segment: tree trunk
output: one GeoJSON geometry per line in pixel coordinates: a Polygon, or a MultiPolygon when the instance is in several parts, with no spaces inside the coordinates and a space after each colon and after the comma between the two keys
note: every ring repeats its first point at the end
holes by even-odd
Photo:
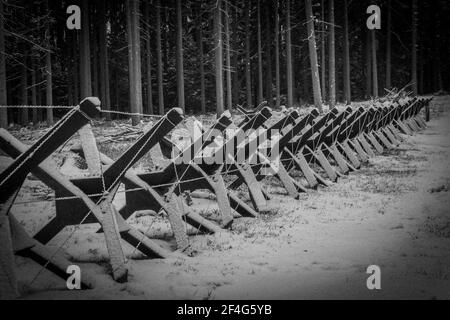
{"type": "Polygon", "coordinates": [[[147,79],[147,108],[146,113],[153,114],[153,101],[152,78],[152,73],[151,44],[151,40],[150,35],[151,31],[150,26],[151,21],[150,16],[150,3],[148,0],[145,4],[145,17],[146,25],[145,23],[146,37],[146,67],[147,75],[146,73],[147,79]]]}
{"type": "MultiPolygon", "coordinates": [[[[130,85],[130,112],[137,112],[137,102],[135,76],[135,72],[134,63],[135,57],[133,52],[134,48],[134,43],[133,28],[134,30],[133,21],[134,21],[133,16],[133,2],[137,0],[126,0],[127,25],[127,32],[128,54],[129,81],[130,85]]],[[[140,117],[132,117],[132,124],[137,125],[140,121],[140,117]]]]}
{"type": "Polygon", "coordinates": [[[79,55],[78,48],[79,48],[77,35],[74,32],[73,37],[72,48],[73,68],[73,73],[72,77],[74,94],[74,103],[76,103],[80,102],[79,72],[79,67],[78,69],[79,61],[79,55]]]}
{"type": "Polygon", "coordinates": [[[291,36],[291,32],[290,1],[292,0],[287,0],[286,3],[286,48],[287,80],[287,107],[293,107],[293,82],[292,63],[292,59],[291,36]]]}
{"type": "Polygon", "coordinates": [[[253,105],[252,98],[251,70],[250,49],[250,26],[251,4],[249,0],[244,0],[246,3],[246,7],[245,11],[246,17],[246,21],[245,52],[245,71],[246,85],[246,89],[247,107],[249,108],[253,105]]]}
{"type": "Polygon", "coordinates": [[[330,27],[329,40],[329,92],[330,108],[334,108],[336,104],[336,89],[335,66],[335,30],[334,7],[334,0],[329,0],[329,23],[330,27]]]}
{"type": "MultiPolygon", "coordinates": [[[[53,87],[52,64],[51,53],[49,50],[46,54],[46,102],[47,106],[53,106],[53,87]]],[[[53,109],[47,109],[46,111],[47,121],[47,125],[51,126],[54,122],[53,113],[53,109]]]]}
{"type": "Polygon", "coordinates": [[[371,40],[372,48],[372,77],[373,93],[373,97],[377,98],[379,94],[378,84],[378,80],[377,59],[377,44],[376,35],[376,31],[375,29],[371,31],[372,41],[371,40]]]}
{"type": "MultiPolygon", "coordinates": [[[[37,84],[36,89],[36,100],[37,105],[42,105],[45,103],[43,103],[41,86],[37,84]]],[[[38,122],[44,121],[43,120],[43,109],[39,108],[37,111],[38,122]]],[[[40,84],[42,80],[42,76],[41,72],[38,72],[39,68],[36,71],[36,83],[39,84],[40,84]]]]}
{"type": "Polygon", "coordinates": [[[366,98],[370,98],[372,94],[372,68],[371,47],[371,32],[369,29],[365,29],[366,31],[366,42],[365,46],[366,52],[365,56],[366,71],[365,69],[366,81],[366,98]]]}
{"type": "Polygon", "coordinates": [[[182,0],[176,0],[177,25],[177,30],[176,53],[177,51],[176,57],[177,83],[178,107],[185,111],[185,104],[184,81],[184,73],[183,50],[183,34],[182,11],[182,0]]]}
{"type": "MultiPolygon", "coordinates": [[[[100,87],[101,95],[102,109],[107,110],[111,110],[110,84],[109,79],[109,67],[108,44],[107,40],[106,19],[106,0],[101,0],[99,7],[99,43],[100,51],[99,49],[100,59],[100,87]]],[[[107,113],[106,118],[107,120],[111,120],[111,114],[107,113]]]]}
{"type": "Polygon", "coordinates": [[[350,59],[350,51],[349,34],[348,11],[348,1],[344,0],[344,9],[343,7],[344,13],[344,68],[343,72],[344,76],[344,97],[346,104],[351,105],[351,85],[350,76],[351,72],[350,59]]]}
{"type": "MultiPolygon", "coordinates": [[[[36,61],[33,57],[32,60],[32,64],[31,62],[32,67],[31,74],[31,104],[35,106],[38,105],[37,100],[37,76],[36,65],[36,61]]],[[[34,108],[33,110],[32,108],[32,121],[34,126],[37,126],[39,122],[38,115],[38,109],[34,108]]]]}
{"type": "Polygon", "coordinates": [[[222,13],[221,14],[222,0],[217,0],[216,4],[215,13],[215,19],[214,23],[215,31],[215,61],[216,85],[217,115],[220,116],[224,111],[223,81],[223,54],[222,31],[222,23],[221,19],[222,13]]]}
{"type": "Polygon", "coordinates": [[[225,19],[224,23],[225,33],[225,46],[226,58],[225,56],[226,64],[226,96],[227,104],[226,108],[231,111],[232,107],[232,84],[231,59],[230,36],[229,17],[230,15],[228,1],[225,1],[225,13],[224,11],[225,19]]]}
{"type": "MultiPolygon", "coordinates": [[[[141,65],[140,34],[139,11],[139,0],[127,0],[127,9],[128,15],[127,19],[128,39],[128,46],[130,81],[130,94],[131,112],[137,114],[142,114],[143,109],[142,106],[142,82],[141,65]]],[[[140,115],[134,115],[132,118],[132,123],[134,126],[139,124],[141,119],[140,115]]]]}
{"type": "Polygon", "coordinates": [[[73,66],[72,45],[73,47],[72,40],[73,36],[69,35],[66,35],[67,46],[66,47],[64,51],[65,51],[65,62],[64,62],[66,66],[65,69],[67,75],[66,82],[66,86],[68,98],[68,102],[70,106],[76,105],[77,101],[74,97],[74,90],[72,82],[72,78],[74,73],[73,66]]]}
{"type": "MultiPolygon", "coordinates": [[[[0,0],[0,106],[7,106],[7,94],[6,71],[6,63],[5,42],[5,37],[4,20],[5,18],[3,6],[3,2],[0,0]]],[[[4,108],[0,108],[0,128],[8,128],[8,109],[4,108]]]]}
{"type": "Polygon", "coordinates": [[[308,37],[310,60],[312,80],[314,97],[314,103],[316,107],[322,114],[322,100],[320,82],[318,62],[317,55],[316,41],[314,25],[314,16],[312,10],[312,5],[311,0],[305,0],[306,15],[308,32],[308,37]]]}
{"type": "MultiPolygon", "coordinates": [[[[80,73],[81,95],[81,99],[92,96],[91,71],[90,55],[90,51],[89,18],[89,14],[81,14],[82,23],[81,36],[80,43],[81,47],[80,54],[80,73]]],[[[89,12],[89,4],[88,0],[82,0],[82,12],[89,12]]]]}
{"type": "Polygon", "coordinates": [[[435,22],[435,26],[433,40],[433,67],[434,73],[433,71],[434,78],[432,84],[432,88],[433,92],[440,92],[444,90],[443,85],[442,77],[441,58],[441,22],[439,13],[436,9],[434,14],[435,14],[434,18],[435,22]]]}
{"type": "Polygon", "coordinates": [[[391,70],[391,55],[392,31],[391,33],[392,25],[392,15],[391,0],[388,0],[387,6],[388,6],[387,18],[387,22],[386,53],[386,85],[385,83],[386,89],[391,89],[392,85],[391,74],[392,74],[391,70]]]}
{"type": "Polygon", "coordinates": [[[201,4],[198,9],[198,17],[197,15],[198,22],[197,33],[198,31],[197,37],[198,35],[198,47],[199,53],[198,60],[200,75],[200,85],[201,105],[201,113],[204,114],[206,113],[206,95],[205,78],[204,63],[203,58],[204,54],[203,45],[203,30],[201,10],[201,4]]]}
{"type": "Polygon", "coordinates": [[[414,95],[418,95],[417,72],[417,39],[418,17],[418,11],[417,0],[413,0],[412,3],[412,59],[411,76],[412,90],[414,95]]]}
{"type": "Polygon", "coordinates": [[[116,112],[121,110],[120,106],[119,87],[119,81],[118,70],[117,66],[114,70],[114,77],[113,75],[114,83],[114,102],[116,112]]]}
{"type": "Polygon", "coordinates": [[[273,36],[271,32],[272,31],[270,19],[270,13],[272,13],[271,3],[267,1],[265,10],[266,38],[266,73],[265,77],[266,81],[266,96],[270,107],[273,108],[272,81],[272,59],[271,46],[273,42],[273,36]]]}
{"type": "Polygon", "coordinates": [[[257,0],[257,42],[258,50],[257,48],[258,66],[258,99],[257,104],[261,104],[264,100],[263,89],[263,81],[262,60],[262,56],[261,23],[261,14],[260,1],[262,0],[257,0]]]}
{"type": "MultiPolygon", "coordinates": [[[[232,74],[232,84],[233,82],[232,91],[232,101],[233,105],[239,104],[239,95],[241,87],[241,82],[239,78],[239,67],[238,65],[240,53],[239,50],[235,50],[232,55],[232,59],[231,64],[234,72],[232,74]]],[[[232,48],[239,48],[239,38],[238,29],[239,23],[238,14],[238,10],[234,10],[234,14],[233,15],[235,23],[233,23],[232,34],[233,34],[232,41],[232,48]]]]}
{"type": "Polygon", "coordinates": [[[279,108],[281,104],[281,91],[280,84],[281,86],[280,77],[280,24],[279,5],[279,1],[275,1],[276,8],[275,9],[275,79],[276,85],[275,83],[276,89],[276,108],[279,108]]]}
{"type": "MultiPolygon", "coordinates": [[[[25,49],[23,45],[21,51],[24,55],[22,63],[20,67],[21,72],[20,91],[20,103],[25,106],[28,105],[28,97],[27,88],[28,84],[27,77],[27,54],[25,53],[25,49]]],[[[21,110],[21,117],[20,124],[24,126],[28,125],[29,121],[29,115],[28,117],[29,109],[25,108],[24,108],[22,109],[21,110]]]]}
{"type": "MultiPolygon", "coordinates": [[[[97,20],[91,22],[90,43],[91,58],[92,66],[91,64],[92,80],[92,92],[93,96],[98,97],[100,96],[99,91],[99,74],[98,43],[98,34],[97,29],[98,31],[99,24],[97,20]]],[[[96,2],[91,2],[91,7],[92,11],[91,16],[96,17],[96,2]]]]}
{"type": "Polygon", "coordinates": [[[170,29],[169,22],[170,22],[169,15],[169,10],[167,6],[165,6],[164,9],[164,20],[163,27],[164,25],[163,42],[163,54],[165,70],[167,70],[170,68],[168,59],[169,45],[169,33],[170,29]]]}
{"type": "Polygon", "coordinates": [[[162,57],[161,34],[161,1],[157,0],[156,3],[156,40],[157,62],[157,70],[158,92],[158,104],[159,114],[162,115],[164,114],[164,99],[163,76],[163,64],[162,57]]]}
{"type": "Polygon", "coordinates": [[[326,25],[325,20],[326,22],[325,13],[325,1],[327,0],[321,0],[321,19],[323,20],[321,24],[322,25],[321,46],[321,81],[322,97],[323,101],[327,101],[327,95],[326,74],[326,25]]]}
{"type": "MultiPolygon", "coordinates": [[[[46,34],[45,38],[47,51],[46,54],[46,66],[45,70],[46,78],[46,106],[53,106],[53,81],[52,66],[51,47],[50,42],[51,44],[50,23],[48,19],[46,27],[46,34]]],[[[53,115],[53,109],[46,109],[46,115],[47,125],[51,126],[54,122],[53,115]]],[[[49,4],[48,0],[46,0],[45,7],[49,10],[49,4]]]]}

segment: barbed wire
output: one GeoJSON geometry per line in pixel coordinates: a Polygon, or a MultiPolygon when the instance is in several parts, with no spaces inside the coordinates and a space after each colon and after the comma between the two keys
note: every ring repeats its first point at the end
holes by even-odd
{"type": "MultiPolygon", "coordinates": [[[[66,201],[80,199],[82,198],[79,196],[68,196],[66,197],[60,197],[49,199],[42,200],[44,199],[18,202],[15,202],[14,205],[24,205],[29,204],[50,202],[57,201],[66,201]]],[[[283,157],[283,162],[287,161],[292,162],[297,154],[301,151],[304,156],[310,156],[314,154],[310,151],[305,151],[303,147],[296,146],[295,150],[290,150],[293,156],[287,157],[283,157]]],[[[200,181],[206,178],[213,178],[216,174],[212,174],[204,176],[187,180],[181,179],[178,183],[191,183],[200,181]]],[[[116,193],[120,194],[124,194],[133,192],[144,191],[147,189],[145,188],[134,188],[125,190],[120,190],[116,193]]],[[[155,189],[162,188],[170,187],[177,183],[171,182],[157,185],[150,186],[155,189]]],[[[258,167],[260,168],[256,174],[259,174],[261,169],[267,165],[266,163],[262,162],[261,163],[249,164],[249,168],[258,167]]],[[[228,170],[222,174],[224,175],[227,174],[232,175],[239,172],[238,168],[233,170],[228,170]]],[[[94,194],[86,194],[90,198],[94,198],[104,196],[104,193],[98,193],[94,194]]],[[[188,163],[190,164],[195,163],[196,156],[188,163]]],[[[309,166],[314,161],[312,160],[308,161],[309,166]]],[[[350,139],[349,138],[348,134],[345,139],[346,140],[350,139]]],[[[318,132],[320,137],[323,132],[318,132]]],[[[312,149],[317,149],[318,145],[317,147],[312,149]]],[[[312,130],[315,132],[317,130],[312,130]]]]}
{"type": "MultiPolygon", "coordinates": [[[[43,105],[0,105],[0,109],[57,109],[70,110],[75,108],[78,106],[60,105],[47,106],[43,105]]],[[[161,119],[165,116],[163,115],[156,115],[140,113],[125,112],[119,111],[101,109],[100,112],[106,114],[113,114],[126,116],[133,117],[137,117],[152,118],[161,119]]]]}

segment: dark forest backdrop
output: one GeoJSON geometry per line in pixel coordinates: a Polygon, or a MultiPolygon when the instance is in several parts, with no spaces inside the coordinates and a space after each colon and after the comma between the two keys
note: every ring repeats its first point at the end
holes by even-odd
{"type": "MultiPolygon", "coordinates": [[[[167,108],[178,106],[192,113],[219,112],[237,105],[254,106],[265,100],[272,106],[300,106],[311,103],[322,106],[322,101],[333,106],[336,102],[346,102],[385,95],[386,89],[403,88],[421,94],[448,91],[450,65],[447,57],[450,38],[448,24],[449,5],[447,1],[387,0],[372,1],[338,0],[272,0],[232,1],[218,0],[192,1],[128,0],[96,1],[0,0],[0,105],[76,105],[84,96],[100,96],[104,109],[151,114],[162,114],[167,108]],[[382,29],[374,31],[368,31],[366,8],[372,4],[381,6],[382,29]],[[82,30],[70,30],[66,27],[67,9],[71,4],[81,7],[82,30]]],[[[27,124],[42,121],[50,124],[64,111],[37,109],[2,109],[0,113],[1,127],[10,123],[27,124]]],[[[140,117],[134,117],[135,124],[140,117]]]]}

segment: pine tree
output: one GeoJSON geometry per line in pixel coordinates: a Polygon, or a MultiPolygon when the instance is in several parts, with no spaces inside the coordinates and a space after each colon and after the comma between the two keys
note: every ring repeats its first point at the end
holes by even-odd
{"type": "Polygon", "coordinates": [[[334,6],[334,0],[329,0],[329,29],[330,27],[329,36],[329,92],[330,108],[334,108],[336,104],[336,88],[335,65],[335,29],[334,6]]]}
{"type": "MultiPolygon", "coordinates": [[[[128,47],[129,67],[130,89],[130,94],[131,112],[135,114],[141,114],[143,109],[142,104],[142,87],[141,64],[140,37],[139,8],[139,0],[127,0],[127,29],[128,47]]],[[[141,117],[137,115],[132,116],[132,124],[137,125],[140,123],[141,117]]]]}
{"type": "Polygon", "coordinates": [[[184,77],[184,70],[183,47],[183,30],[182,7],[182,0],[176,0],[176,8],[177,22],[176,33],[177,37],[176,42],[176,59],[177,81],[177,87],[178,107],[184,111],[185,109],[185,100],[184,77]]]}
{"type": "Polygon", "coordinates": [[[163,75],[163,62],[162,58],[161,31],[161,1],[157,0],[156,3],[156,43],[157,65],[157,71],[158,93],[158,106],[159,114],[162,115],[164,114],[164,98],[163,75]]]}
{"type": "Polygon", "coordinates": [[[216,4],[216,8],[214,8],[214,16],[215,14],[214,23],[215,51],[215,66],[216,88],[216,104],[217,102],[216,111],[219,117],[224,111],[224,106],[223,83],[223,51],[222,28],[222,0],[217,0],[216,4]]]}
{"type": "Polygon", "coordinates": [[[261,6],[260,1],[262,0],[257,0],[257,48],[258,68],[257,72],[258,94],[257,92],[258,99],[257,104],[261,104],[264,100],[263,87],[263,80],[262,59],[262,47],[261,26],[261,6]]]}
{"type": "Polygon", "coordinates": [[[202,22],[201,3],[198,8],[197,21],[198,26],[197,29],[198,35],[197,33],[198,41],[198,50],[199,54],[198,57],[198,61],[200,77],[200,88],[201,110],[202,114],[206,114],[206,92],[205,81],[204,60],[203,37],[203,27],[202,22]]]}
{"type": "MultiPolygon", "coordinates": [[[[101,0],[99,4],[99,44],[100,66],[100,94],[102,105],[102,109],[107,110],[111,110],[110,88],[109,75],[109,64],[108,43],[107,38],[106,3],[107,0],[101,0]]],[[[106,115],[107,120],[111,120],[111,116],[108,112],[106,115]]]]}
{"type": "Polygon", "coordinates": [[[392,13],[391,0],[388,0],[387,3],[388,8],[387,9],[387,26],[386,47],[386,85],[385,83],[386,89],[391,89],[392,85],[391,77],[392,73],[391,68],[391,58],[392,36],[392,13]]]}
{"type": "Polygon", "coordinates": [[[246,95],[247,107],[249,108],[253,105],[252,98],[252,91],[251,74],[251,70],[250,47],[250,26],[251,6],[251,2],[247,0],[242,0],[246,2],[245,9],[245,31],[246,29],[245,36],[245,69],[246,91],[246,95]]]}
{"type": "Polygon", "coordinates": [[[291,19],[290,0],[286,0],[286,49],[287,79],[287,104],[288,108],[293,107],[293,81],[292,64],[291,33],[291,19]]]}
{"type": "Polygon", "coordinates": [[[325,1],[327,0],[321,0],[321,19],[323,20],[321,24],[322,26],[321,30],[322,34],[321,39],[321,81],[322,97],[323,101],[327,101],[326,68],[326,26],[325,19],[326,21],[325,14],[325,1]]]}
{"type": "Polygon", "coordinates": [[[312,11],[312,5],[311,0],[305,0],[306,15],[308,32],[309,53],[310,57],[311,72],[312,78],[314,98],[314,103],[321,113],[322,111],[322,97],[321,92],[319,71],[317,55],[316,40],[314,25],[315,18],[312,11]]]}
{"type": "Polygon", "coordinates": [[[349,35],[348,12],[348,1],[344,0],[344,9],[343,7],[344,13],[344,68],[343,72],[344,78],[344,97],[346,104],[351,104],[351,86],[350,75],[351,71],[350,60],[350,50],[349,35]]]}
{"type": "Polygon", "coordinates": [[[372,81],[373,89],[372,93],[373,97],[377,98],[379,94],[378,83],[378,76],[377,51],[376,29],[370,31],[371,35],[371,44],[372,52],[371,50],[372,64],[372,69],[371,67],[372,73],[372,81]]]}
{"type": "Polygon", "coordinates": [[[145,29],[146,37],[145,41],[146,53],[146,67],[147,89],[147,108],[146,113],[153,114],[153,101],[152,78],[152,66],[151,51],[150,22],[151,24],[150,17],[150,2],[145,2],[145,29]]]}
{"type": "Polygon", "coordinates": [[[226,85],[227,91],[226,89],[227,95],[227,109],[230,110],[232,109],[232,84],[231,59],[230,36],[230,29],[229,25],[230,15],[228,0],[225,0],[225,9],[224,13],[225,17],[225,37],[226,67],[225,65],[226,71],[226,85]]]}
{"type": "Polygon", "coordinates": [[[412,3],[412,56],[411,61],[412,65],[411,70],[411,76],[412,90],[415,96],[416,95],[418,94],[418,88],[417,65],[417,39],[418,17],[418,9],[417,0],[413,0],[412,3]]]}
{"type": "Polygon", "coordinates": [[[276,107],[279,108],[281,104],[281,91],[280,70],[280,22],[279,5],[279,1],[275,1],[275,6],[276,4],[275,11],[275,77],[276,99],[276,107]]]}
{"type": "MultiPolygon", "coordinates": [[[[5,46],[6,48],[5,41],[5,14],[3,5],[3,1],[0,0],[0,106],[7,106],[7,96],[6,73],[6,53],[5,46]]],[[[0,108],[0,128],[8,128],[8,110],[5,108],[0,108]]]]}

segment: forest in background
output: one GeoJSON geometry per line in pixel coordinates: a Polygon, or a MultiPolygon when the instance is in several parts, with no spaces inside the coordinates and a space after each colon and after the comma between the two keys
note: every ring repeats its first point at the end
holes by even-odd
{"type": "MultiPolygon", "coordinates": [[[[75,105],[86,96],[98,96],[102,102],[102,109],[145,114],[163,114],[168,108],[179,107],[190,113],[221,112],[239,105],[251,108],[266,100],[271,107],[296,107],[314,104],[320,109],[324,103],[333,107],[337,103],[366,99],[386,95],[386,89],[403,88],[416,94],[436,93],[448,90],[450,65],[447,58],[449,41],[448,14],[448,1],[386,0],[371,1],[339,0],[239,0],[233,1],[219,0],[191,1],[171,0],[100,0],[94,1],[0,0],[0,105],[75,105]],[[381,29],[372,31],[367,28],[367,7],[373,3],[381,7],[381,29]],[[66,27],[67,9],[71,4],[81,7],[81,30],[70,30],[66,27]]],[[[13,123],[23,125],[45,122],[50,125],[66,110],[36,108],[24,109],[0,108],[0,126],[5,127],[13,123]]],[[[133,124],[139,123],[140,116],[133,116],[133,124]]],[[[107,121],[113,116],[106,114],[107,121]]]]}

